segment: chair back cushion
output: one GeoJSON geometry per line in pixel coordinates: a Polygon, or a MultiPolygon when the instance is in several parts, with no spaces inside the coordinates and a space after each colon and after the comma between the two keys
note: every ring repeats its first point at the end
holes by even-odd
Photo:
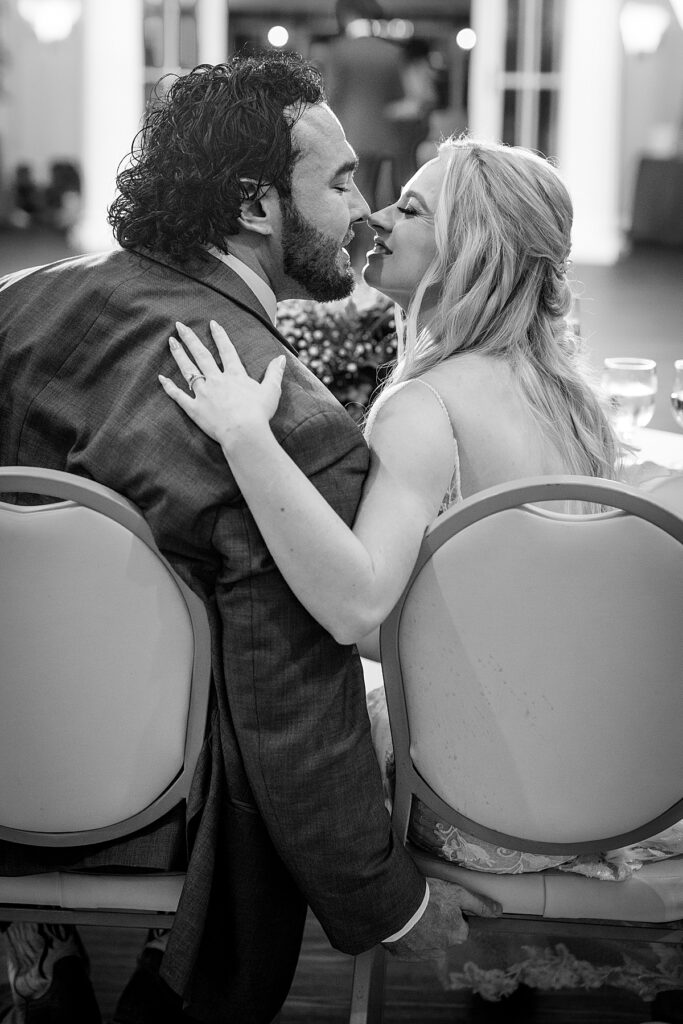
{"type": "MultiPolygon", "coordinates": [[[[504,509],[452,532],[428,557],[409,588],[400,613],[398,648],[412,760],[419,774],[447,804],[481,826],[534,842],[572,844],[630,833],[676,804],[683,795],[683,745],[679,737],[683,714],[683,545],[666,531],[635,515],[615,511],[593,516],[560,515],[533,506],[504,509]]],[[[459,510],[449,514],[456,528],[459,510]]]]}
{"type": "Polygon", "coordinates": [[[168,789],[183,767],[192,681],[194,640],[192,620],[177,581],[159,555],[141,538],[107,515],[71,501],[28,508],[0,503],[0,561],[3,581],[0,590],[0,663],[2,680],[0,726],[0,825],[9,829],[60,833],[101,828],[136,815],[168,789]]]}

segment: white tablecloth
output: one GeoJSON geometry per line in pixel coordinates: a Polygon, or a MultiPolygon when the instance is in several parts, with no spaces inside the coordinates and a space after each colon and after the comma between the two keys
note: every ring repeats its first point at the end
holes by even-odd
{"type": "Polygon", "coordinates": [[[633,446],[639,451],[637,457],[639,462],[650,461],[666,467],[670,469],[683,471],[683,431],[673,432],[645,428],[635,432],[632,442],[633,446]]]}

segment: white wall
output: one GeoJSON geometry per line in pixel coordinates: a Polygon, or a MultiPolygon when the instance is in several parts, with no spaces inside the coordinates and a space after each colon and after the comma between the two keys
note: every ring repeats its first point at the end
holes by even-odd
{"type": "Polygon", "coordinates": [[[477,36],[477,43],[471,54],[470,64],[468,104],[468,124],[473,136],[491,141],[499,141],[502,133],[502,105],[499,80],[504,68],[506,20],[504,0],[492,8],[490,0],[472,0],[470,23],[477,36]]]}
{"type": "Polygon", "coordinates": [[[558,165],[574,203],[574,220],[572,236],[572,257],[575,262],[606,264],[615,263],[623,248],[619,209],[620,183],[623,171],[621,164],[621,79],[623,54],[619,29],[620,0],[571,0],[566,4],[562,53],[562,86],[560,94],[558,145],[558,165]]]}
{"type": "Polygon", "coordinates": [[[81,218],[72,233],[72,244],[81,251],[94,251],[115,245],[111,229],[107,222],[107,210],[116,195],[115,180],[118,166],[126,157],[140,125],[144,109],[144,62],[142,0],[117,0],[116,5],[107,0],[85,0],[83,13],[84,29],[83,51],[79,64],[82,81],[83,100],[80,106],[83,123],[83,189],[81,218]]]}
{"type": "Polygon", "coordinates": [[[78,22],[67,39],[49,44],[38,42],[32,29],[17,13],[14,3],[9,3],[4,11],[5,49],[3,76],[5,94],[0,102],[0,128],[3,144],[3,178],[7,181],[18,163],[28,163],[33,167],[36,179],[43,184],[47,179],[49,163],[55,160],[71,160],[79,164],[82,144],[81,119],[81,73],[82,25],[78,22]]]}
{"type": "Polygon", "coordinates": [[[229,0],[199,0],[197,9],[198,37],[198,62],[214,64],[223,62],[227,60],[229,0]]]}

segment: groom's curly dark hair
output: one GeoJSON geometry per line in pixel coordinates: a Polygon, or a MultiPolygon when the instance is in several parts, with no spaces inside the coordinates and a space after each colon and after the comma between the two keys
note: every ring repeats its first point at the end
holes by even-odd
{"type": "Polygon", "coordinates": [[[226,252],[226,238],[237,233],[241,202],[254,186],[245,184],[244,178],[254,183],[257,192],[272,184],[285,201],[291,197],[292,170],[298,154],[292,144],[291,129],[306,105],[325,102],[322,75],[298,54],[270,51],[257,54],[239,55],[220,65],[202,65],[175,80],[165,93],[158,92],[150,105],[142,127],[134,140],[128,164],[117,175],[118,195],[108,211],[116,239],[124,248],[141,247],[159,252],[183,263],[212,245],[226,252]]]}

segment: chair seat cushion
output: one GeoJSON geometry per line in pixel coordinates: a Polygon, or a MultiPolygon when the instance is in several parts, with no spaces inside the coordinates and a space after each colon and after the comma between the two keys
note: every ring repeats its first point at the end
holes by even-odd
{"type": "Polygon", "coordinates": [[[0,877],[0,904],[42,906],[73,910],[125,910],[174,913],[177,908],[185,877],[184,873],[132,874],[107,874],[64,872],[52,872],[12,877],[0,877]]]}
{"type": "Polygon", "coordinates": [[[606,881],[569,874],[553,870],[533,874],[501,875],[489,874],[461,868],[411,848],[411,853],[424,874],[452,881],[480,894],[494,899],[502,905],[504,913],[532,915],[552,919],[599,919],[604,921],[671,922],[683,919],[683,857],[645,864],[631,877],[623,881],[606,881]]]}

